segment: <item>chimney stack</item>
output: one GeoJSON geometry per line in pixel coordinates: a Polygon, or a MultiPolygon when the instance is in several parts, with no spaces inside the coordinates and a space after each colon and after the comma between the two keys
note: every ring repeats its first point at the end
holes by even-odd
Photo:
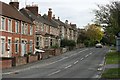
{"type": "Polygon", "coordinates": [[[66,19],[65,24],[68,24],[68,20],[67,21],[66,19]]]}
{"type": "Polygon", "coordinates": [[[60,20],[60,17],[58,17],[58,20],[60,20]]]}
{"type": "Polygon", "coordinates": [[[53,15],[53,19],[55,19],[55,15],[53,15]]]}
{"type": "Polygon", "coordinates": [[[10,5],[15,8],[18,9],[19,9],[19,4],[18,0],[10,0],[9,6],[10,5]]]}
{"type": "Polygon", "coordinates": [[[34,15],[38,16],[39,15],[38,12],[38,6],[36,5],[31,5],[33,6],[27,5],[26,8],[27,9],[33,13],[34,15]]]}
{"type": "Polygon", "coordinates": [[[51,20],[52,18],[52,10],[53,9],[49,8],[48,15],[48,20],[51,20]]]}

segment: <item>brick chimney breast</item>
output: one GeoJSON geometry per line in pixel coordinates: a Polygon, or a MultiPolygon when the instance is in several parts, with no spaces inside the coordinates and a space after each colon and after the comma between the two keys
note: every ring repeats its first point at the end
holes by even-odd
{"type": "Polygon", "coordinates": [[[27,5],[26,8],[27,9],[33,13],[34,15],[38,16],[39,15],[38,12],[38,6],[36,5],[31,5],[33,6],[27,5]]]}
{"type": "Polygon", "coordinates": [[[48,15],[48,20],[51,20],[52,18],[52,10],[53,9],[49,8],[48,15]]]}
{"type": "Polygon", "coordinates": [[[17,8],[15,9],[19,9],[19,4],[18,0],[10,0],[9,6],[10,4],[11,6],[17,8]]]}

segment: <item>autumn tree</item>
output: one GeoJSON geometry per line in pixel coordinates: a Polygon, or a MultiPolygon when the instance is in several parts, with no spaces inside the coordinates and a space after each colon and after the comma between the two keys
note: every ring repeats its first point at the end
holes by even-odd
{"type": "Polygon", "coordinates": [[[102,40],[103,35],[103,31],[101,31],[101,27],[95,24],[90,24],[92,25],[88,25],[86,28],[87,32],[86,33],[89,39],[92,43],[99,42],[101,41],[99,40],[102,40]]]}

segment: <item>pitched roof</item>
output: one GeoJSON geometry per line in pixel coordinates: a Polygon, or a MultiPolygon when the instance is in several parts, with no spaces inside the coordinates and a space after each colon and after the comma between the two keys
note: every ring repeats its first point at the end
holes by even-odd
{"type": "Polygon", "coordinates": [[[30,11],[27,9],[23,8],[19,11],[22,13],[28,18],[32,20],[32,21],[36,20],[35,21],[43,23],[54,27],[57,27],[58,25],[55,21],[51,20],[48,20],[48,16],[44,14],[43,16],[37,15],[39,16],[36,16],[30,11]]]}
{"type": "Polygon", "coordinates": [[[75,24],[70,24],[73,30],[76,30],[77,28],[76,29],[77,25],[75,24]]]}
{"type": "Polygon", "coordinates": [[[55,20],[52,20],[54,19],[48,20],[48,17],[45,13],[42,17],[45,19],[48,24],[56,28],[58,28],[58,24],[59,25],[55,20]]]}
{"type": "Polygon", "coordinates": [[[10,5],[0,1],[0,4],[2,12],[1,11],[0,15],[4,16],[15,19],[20,20],[25,22],[32,23],[32,21],[31,21],[26,17],[19,11],[15,8],[10,5]]]}
{"type": "Polygon", "coordinates": [[[65,26],[65,23],[64,23],[58,19],[54,19],[55,21],[59,23],[60,26],[65,26]]]}

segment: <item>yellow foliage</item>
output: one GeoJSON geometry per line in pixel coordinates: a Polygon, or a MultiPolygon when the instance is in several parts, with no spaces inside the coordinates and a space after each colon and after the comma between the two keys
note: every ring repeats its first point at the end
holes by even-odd
{"type": "Polygon", "coordinates": [[[98,42],[102,39],[103,35],[103,31],[102,31],[101,27],[94,24],[90,24],[92,25],[88,25],[87,28],[87,35],[90,39],[94,41],[98,41],[98,42]]]}

